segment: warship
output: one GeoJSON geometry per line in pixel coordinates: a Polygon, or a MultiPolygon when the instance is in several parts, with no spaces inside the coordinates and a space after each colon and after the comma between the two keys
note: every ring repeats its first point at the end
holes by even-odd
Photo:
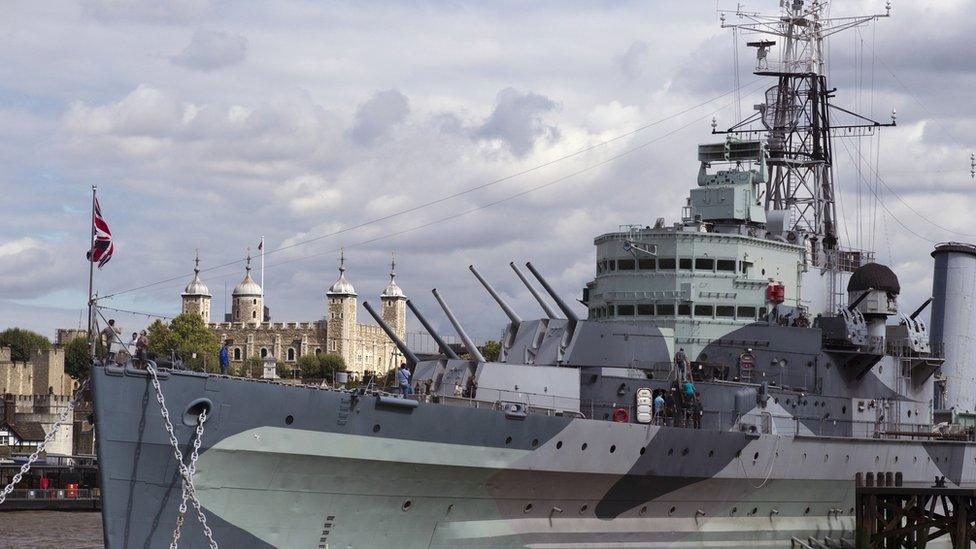
{"type": "Polygon", "coordinates": [[[92,372],[105,542],[108,547],[330,547],[703,547],[788,546],[798,540],[841,546],[853,539],[855,482],[929,483],[938,476],[954,487],[976,481],[976,445],[973,441],[972,333],[976,246],[945,242],[933,249],[933,299],[901,309],[899,278],[868,251],[843,247],[838,236],[833,168],[835,139],[872,135],[886,125],[835,105],[824,67],[824,38],[889,14],[829,19],[825,2],[788,0],[774,17],[737,11],[736,31],[766,38],[748,44],[758,52],[756,74],[771,82],[754,114],[726,130],[712,129],[716,142],[699,146],[697,180],[677,221],[623,227],[595,238],[595,274],[576,303],[559,295],[534,265],[511,267],[539,302],[540,318],[523,319],[472,265],[471,271],[508,319],[497,360],[487,361],[436,289],[434,296],[464,345],[464,354],[444,342],[414,303],[409,308],[438,344],[440,355],[421,359],[366,302],[364,306],[398,346],[419,393],[400,396],[378,390],[313,387],[156,367],[96,366],[92,372]]]}

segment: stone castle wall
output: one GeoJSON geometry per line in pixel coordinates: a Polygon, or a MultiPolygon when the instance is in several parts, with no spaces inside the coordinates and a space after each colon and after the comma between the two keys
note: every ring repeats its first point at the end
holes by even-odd
{"type": "Polygon", "coordinates": [[[27,395],[71,395],[75,385],[74,380],[64,372],[64,352],[63,348],[43,349],[33,351],[30,362],[16,362],[10,361],[10,348],[0,348],[0,394],[27,395]]]}

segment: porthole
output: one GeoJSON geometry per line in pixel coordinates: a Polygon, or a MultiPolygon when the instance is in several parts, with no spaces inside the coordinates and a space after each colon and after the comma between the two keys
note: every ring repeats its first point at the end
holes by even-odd
{"type": "Polygon", "coordinates": [[[639,453],[640,455],[644,455],[646,451],[646,447],[641,447],[639,453]]]}
{"type": "Polygon", "coordinates": [[[673,506],[669,509],[669,515],[675,514],[676,508],[677,507],[673,506]]]}
{"type": "Polygon", "coordinates": [[[609,450],[609,451],[611,454],[615,452],[616,448],[616,446],[612,444],[609,450]]]}
{"type": "Polygon", "coordinates": [[[674,451],[674,449],[673,448],[668,450],[668,454],[666,455],[670,456],[673,455],[674,451]]]}
{"type": "Polygon", "coordinates": [[[713,457],[714,455],[714,450],[710,450],[708,454],[708,457],[713,457]]]}
{"type": "Polygon", "coordinates": [[[450,514],[454,509],[454,504],[449,504],[446,510],[446,513],[444,514],[450,514]]]}
{"type": "Polygon", "coordinates": [[[774,398],[774,403],[777,404],[779,404],[779,398],[777,397],[774,398]]]}
{"type": "Polygon", "coordinates": [[[737,507],[732,507],[730,511],[730,515],[734,515],[737,511],[737,507]]]}
{"type": "Polygon", "coordinates": [[[686,456],[688,455],[690,450],[687,447],[682,450],[682,456],[686,456]]]}
{"type": "Polygon", "coordinates": [[[642,515],[646,514],[647,510],[647,506],[645,505],[641,507],[639,511],[639,514],[642,515]]]}
{"type": "Polygon", "coordinates": [[[285,423],[286,425],[290,425],[293,423],[294,419],[295,418],[291,415],[287,415],[285,419],[285,423]]]}
{"type": "Polygon", "coordinates": [[[811,510],[810,507],[806,507],[804,511],[804,515],[805,515],[809,514],[811,510]]]}
{"type": "Polygon", "coordinates": [[[806,460],[807,456],[807,454],[805,453],[802,454],[802,459],[805,460],[806,460]]]}
{"type": "Polygon", "coordinates": [[[899,456],[895,456],[894,458],[894,462],[897,463],[899,460],[899,456]]]}
{"type": "Polygon", "coordinates": [[[845,463],[850,461],[850,457],[849,455],[845,455],[845,463]]]}
{"type": "Polygon", "coordinates": [[[846,406],[842,406],[842,414],[846,415],[847,410],[846,406]]]}
{"type": "Polygon", "coordinates": [[[412,503],[410,500],[406,500],[402,505],[401,508],[403,511],[407,511],[412,507],[412,503]]]}
{"type": "Polygon", "coordinates": [[[585,451],[587,448],[587,443],[583,443],[581,447],[581,451],[585,451]]]}
{"type": "Polygon", "coordinates": [[[853,507],[849,508],[849,514],[854,514],[855,509],[856,508],[853,507]]]}
{"type": "Polygon", "coordinates": [[[755,452],[754,455],[754,461],[758,460],[759,458],[759,452],[755,452]]]}
{"type": "Polygon", "coordinates": [[[509,436],[505,439],[505,443],[507,444],[511,444],[512,440],[512,438],[513,437],[509,436]]]}
{"type": "Polygon", "coordinates": [[[372,428],[372,429],[374,433],[378,433],[381,429],[381,426],[378,424],[374,424],[374,425],[372,428]]]}
{"type": "Polygon", "coordinates": [[[579,512],[580,514],[584,514],[587,510],[588,509],[588,505],[586,504],[584,504],[580,507],[579,512]]]}
{"type": "Polygon", "coordinates": [[[523,513],[528,513],[532,510],[533,506],[533,504],[531,503],[527,503],[523,509],[523,513]]]}
{"type": "Polygon", "coordinates": [[[876,456],[875,461],[875,463],[879,463],[880,461],[880,457],[878,456],[876,456]]]}
{"type": "Polygon", "coordinates": [[[824,462],[827,462],[829,459],[829,455],[827,454],[825,454],[824,458],[824,462]]]}
{"type": "Polygon", "coordinates": [[[533,439],[531,445],[533,447],[534,447],[538,446],[539,440],[537,439],[533,439]]]}
{"type": "Polygon", "coordinates": [[[563,444],[562,441],[557,441],[556,448],[557,449],[561,449],[563,444]]]}
{"type": "MultiPolygon", "coordinates": [[[[917,463],[918,459],[918,457],[917,456],[913,456],[913,463],[917,463]]],[[[976,461],[976,458],[974,458],[974,461],[976,461]]]]}
{"type": "Polygon", "coordinates": [[[750,515],[756,515],[758,512],[758,508],[755,507],[751,510],[750,515]]]}

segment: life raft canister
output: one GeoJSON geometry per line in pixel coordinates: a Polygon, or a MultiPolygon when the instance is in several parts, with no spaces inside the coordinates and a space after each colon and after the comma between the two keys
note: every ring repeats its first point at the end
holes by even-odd
{"type": "Polygon", "coordinates": [[[614,422],[626,423],[629,422],[629,411],[625,408],[616,408],[612,414],[612,418],[614,422]]]}

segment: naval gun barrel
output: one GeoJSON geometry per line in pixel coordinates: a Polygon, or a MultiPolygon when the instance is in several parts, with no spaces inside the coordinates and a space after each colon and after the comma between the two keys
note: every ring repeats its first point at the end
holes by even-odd
{"type": "Polygon", "coordinates": [[[396,334],[393,330],[374,310],[368,302],[363,302],[363,306],[370,314],[393,342],[404,356],[408,364],[412,369],[419,361],[417,357],[412,351],[396,334]]]}
{"type": "Polygon", "coordinates": [[[510,266],[540,305],[548,318],[552,319],[559,318],[556,314],[532,285],[514,262],[510,262],[510,266]]]}
{"type": "Polygon", "coordinates": [[[453,350],[439,335],[432,327],[425,318],[409,299],[405,302],[407,306],[435,341],[441,353],[442,353],[451,359],[458,359],[460,358],[453,350]]]}
{"type": "Polygon", "coordinates": [[[913,320],[920,314],[924,311],[927,306],[934,300],[930,297],[922,304],[910,315],[910,319],[913,320]]]}
{"type": "Polygon", "coordinates": [[[437,290],[433,288],[432,293],[440,305],[451,323],[462,340],[469,354],[478,362],[487,362],[474,343],[466,333],[461,325],[450,309],[441,297],[437,290]]]}
{"type": "Polygon", "coordinates": [[[579,318],[571,308],[563,301],[546,280],[537,270],[532,264],[531,262],[527,262],[526,266],[530,271],[538,280],[543,287],[556,303],[559,308],[567,316],[565,317],[573,322],[578,322],[579,318]]]}
{"type": "Polygon", "coordinates": [[[855,301],[848,305],[847,310],[852,311],[870,294],[870,289],[861,294],[855,301]]]}
{"type": "Polygon", "coordinates": [[[509,318],[511,322],[517,326],[521,323],[521,319],[514,311],[502,298],[494,289],[480,274],[473,265],[469,265],[469,269],[485,288],[491,296],[498,304],[503,311],[509,318]]]}

